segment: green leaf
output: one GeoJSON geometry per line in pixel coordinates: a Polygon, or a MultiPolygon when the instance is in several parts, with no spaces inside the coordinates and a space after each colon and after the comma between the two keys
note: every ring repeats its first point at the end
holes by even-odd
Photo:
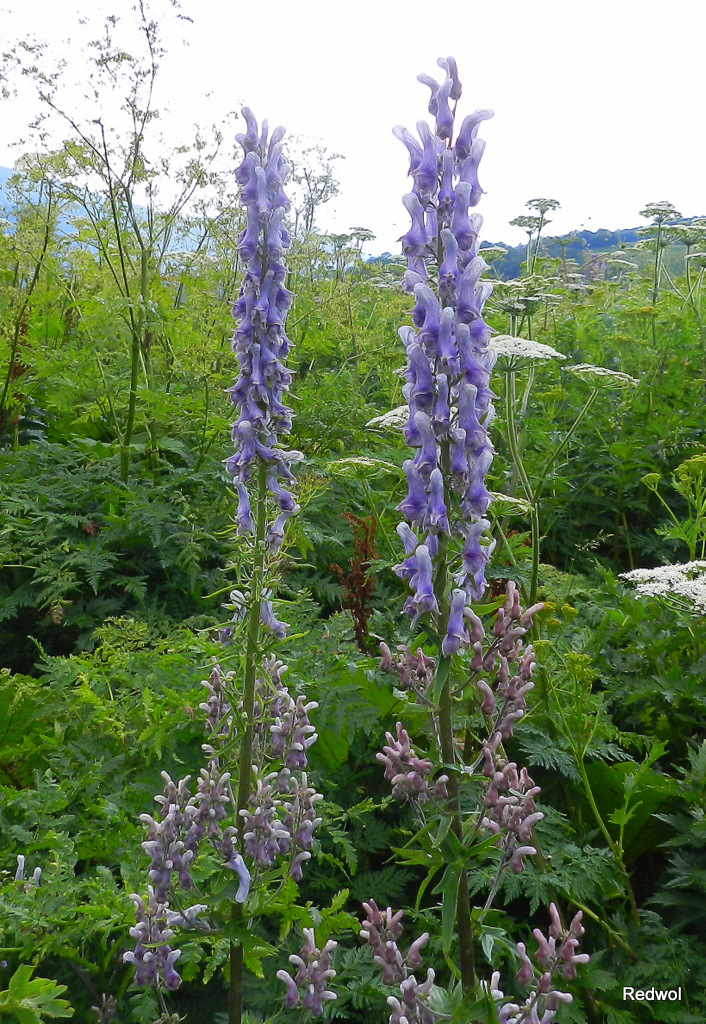
{"type": "Polygon", "coordinates": [[[442,947],[445,954],[450,953],[455,932],[458,893],[461,875],[465,869],[463,865],[456,863],[448,865],[439,884],[433,891],[442,896],[442,947]]]}
{"type": "Polygon", "coordinates": [[[20,965],[10,980],[8,989],[0,993],[0,1016],[9,1015],[21,1024],[41,1024],[45,1018],[68,1018],[73,1016],[74,1010],[67,1001],[58,997],[66,991],[66,986],[57,984],[53,981],[41,978],[31,979],[34,968],[29,965],[20,965]]]}

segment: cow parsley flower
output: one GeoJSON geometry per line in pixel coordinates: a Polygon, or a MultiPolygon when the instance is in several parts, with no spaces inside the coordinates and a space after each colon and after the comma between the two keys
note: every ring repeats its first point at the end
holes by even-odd
{"type": "Polygon", "coordinates": [[[490,345],[499,360],[502,359],[506,369],[513,369],[526,362],[544,362],[553,359],[565,360],[567,357],[550,346],[533,340],[507,335],[499,335],[491,339],[490,345]]]}
{"type": "Polygon", "coordinates": [[[706,614],[706,560],[697,560],[686,563],[660,566],[651,569],[641,568],[620,574],[620,578],[634,584],[638,596],[655,597],[672,597],[681,598],[699,614],[706,614]]]}
{"type": "Polygon", "coordinates": [[[391,429],[402,430],[408,421],[409,411],[407,404],[395,408],[379,416],[375,417],[366,423],[366,428],[376,428],[380,429],[387,428],[391,429]]]}
{"type": "Polygon", "coordinates": [[[571,372],[585,380],[595,387],[618,388],[628,386],[635,386],[640,383],[637,379],[626,373],[591,364],[582,363],[562,367],[563,370],[571,372]]]}

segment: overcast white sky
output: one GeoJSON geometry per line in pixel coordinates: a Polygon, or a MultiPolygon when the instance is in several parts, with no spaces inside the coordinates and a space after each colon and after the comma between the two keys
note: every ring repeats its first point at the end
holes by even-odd
{"type": "MultiPolygon", "coordinates": [[[[667,198],[686,216],[706,215],[706,2],[702,0],[489,0],[482,4],[471,0],[266,0],[183,0],[182,9],[194,22],[184,28],[185,47],[174,24],[163,22],[170,49],[162,70],[159,104],[167,103],[187,136],[190,123],[213,121],[246,102],[260,118],[285,125],[291,134],[316,139],[346,158],[338,165],[343,194],[320,213],[319,227],[340,232],[362,224],[378,236],[368,251],[399,250],[395,240],[409,227],[399,196],[409,190],[406,152],[390,132],[395,123],[413,127],[426,113],[428,90],[415,81],[418,72],[437,73],[436,57],[455,55],[464,89],[458,113],[491,106],[496,116],[480,128],[487,145],[479,179],[486,192],[477,211],[485,216],[484,238],[515,243],[525,240],[524,232],[508,225],[530,198],[553,197],[562,203],[548,232],[635,226],[646,203],[667,198]]],[[[47,39],[70,63],[77,83],[86,69],[77,44],[80,16],[102,10],[130,19],[131,0],[115,0],[110,4],[71,0],[0,0],[1,49],[28,32],[47,39]]],[[[8,144],[21,135],[34,107],[23,96],[1,107],[0,165],[10,166],[18,155],[8,144]]],[[[164,10],[163,0],[153,0],[157,10],[164,10]]]]}

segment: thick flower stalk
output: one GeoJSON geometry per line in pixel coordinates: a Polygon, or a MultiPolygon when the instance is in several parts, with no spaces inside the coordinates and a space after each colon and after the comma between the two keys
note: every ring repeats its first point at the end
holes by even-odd
{"type": "Polygon", "coordinates": [[[483,219],[471,210],[483,195],[476,175],[485,144],[477,136],[480,123],[493,113],[482,109],[464,118],[456,133],[455,110],[462,91],[453,57],[438,61],[447,76],[442,85],[424,74],[418,78],[432,90],[428,109],[435,119],[434,130],[424,121],[418,123],[419,140],[401,126],[393,131],[408,149],[413,189],[403,200],[413,224],[401,240],[408,266],[402,286],[416,298],[412,314],[414,327],[402,327],[399,333],[407,354],[406,384],[403,389],[409,412],[404,438],[417,452],[404,466],[409,492],[399,507],[408,522],[398,529],[407,555],[396,571],[409,582],[412,593],[405,610],[414,620],[427,613],[441,620],[437,628],[445,633],[446,654],[468,642],[462,626],[463,609],[470,600],[481,598],[485,588],[485,568],[492,545],[482,538],[489,526],[485,517],[491,498],[484,481],[494,453],[487,431],[494,414],[489,377],[495,358],[489,346],[491,331],[482,319],[482,309],[492,287],[480,278],[487,265],[478,254],[478,238],[483,219]],[[457,538],[459,550],[453,576],[455,585],[450,600],[435,585],[435,561],[451,537],[457,538]]]}

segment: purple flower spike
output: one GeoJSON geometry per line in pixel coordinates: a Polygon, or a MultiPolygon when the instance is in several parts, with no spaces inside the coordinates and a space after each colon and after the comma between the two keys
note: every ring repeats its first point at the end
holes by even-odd
{"type": "MultiPolygon", "coordinates": [[[[239,239],[239,253],[246,267],[238,298],[232,309],[236,324],[232,347],[238,359],[239,377],[229,391],[237,416],[232,432],[235,453],[225,461],[226,471],[231,474],[238,497],[236,520],[239,534],[252,537],[255,530],[251,508],[253,497],[248,487],[257,469],[265,465],[269,495],[277,508],[272,522],[268,518],[266,539],[270,552],[275,552],[282,542],[286,521],[296,508],[295,497],[280,484],[292,480],[291,463],[302,456],[284,449],[277,434],[291,430],[292,412],[284,402],[292,374],[282,363],[291,347],[285,331],[285,319],[293,297],[285,285],[287,269],[282,259],[291,242],[283,220],[290,205],[283,188],[289,169],[281,151],[284,129],[277,127],[270,136],[266,120],[260,128],[250,109],[243,109],[247,132],[236,136],[245,154],[235,173],[246,214],[246,226],[239,239]]],[[[277,637],[283,635],[284,625],[275,619],[268,601],[264,601],[262,621],[277,637]]]]}
{"type": "MultiPolygon", "coordinates": [[[[396,569],[415,592],[404,607],[415,620],[421,614],[435,614],[437,610],[419,585],[426,573],[426,557],[433,560],[437,553],[439,532],[467,538],[463,553],[465,579],[459,589],[468,597],[481,598],[485,587],[484,570],[492,547],[479,541],[491,496],[484,483],[494,453],[487,433],[493,414],[489,375],[494,361],[489,346],[492,331],[482,320],[482,309],[492,287],[480,278],[487,265],[476,255],[482,219],[470,210],[480,198],[477,170],[483,147],[477,130],[492,112],[480,109],[464,119],[454,141],[455,106],[462,93],[455,60],[450,56],[437,62],[447,75],[442,83],[422,74],[418,80],[430,89],[429,111],[436,120],[432,129],[423,121],[417,125],[419,140],[404,128],[395,128],[395,134],[407,148],[414,187],[402,200],[413,222],[401,242],[408,262],[402,288],[414,294],[413,326],[399,330],[408,358],[403,394],[409,405],[409,419],[404,434],[406,443],[417,450],[413,463],[405,463],[409,494],[398,507],[410,523],[426,531],[425,566],[418,565],[418,555],[407,548],[405,559],[396,569]],[[441,481],[442,462],[450,480],[441,481]]],[[[448,649],[465,633],[462,620],[456,632],[447,636],[448,649]]],[[[458,557],[452,542],[448,557],[458,557]]]]}

